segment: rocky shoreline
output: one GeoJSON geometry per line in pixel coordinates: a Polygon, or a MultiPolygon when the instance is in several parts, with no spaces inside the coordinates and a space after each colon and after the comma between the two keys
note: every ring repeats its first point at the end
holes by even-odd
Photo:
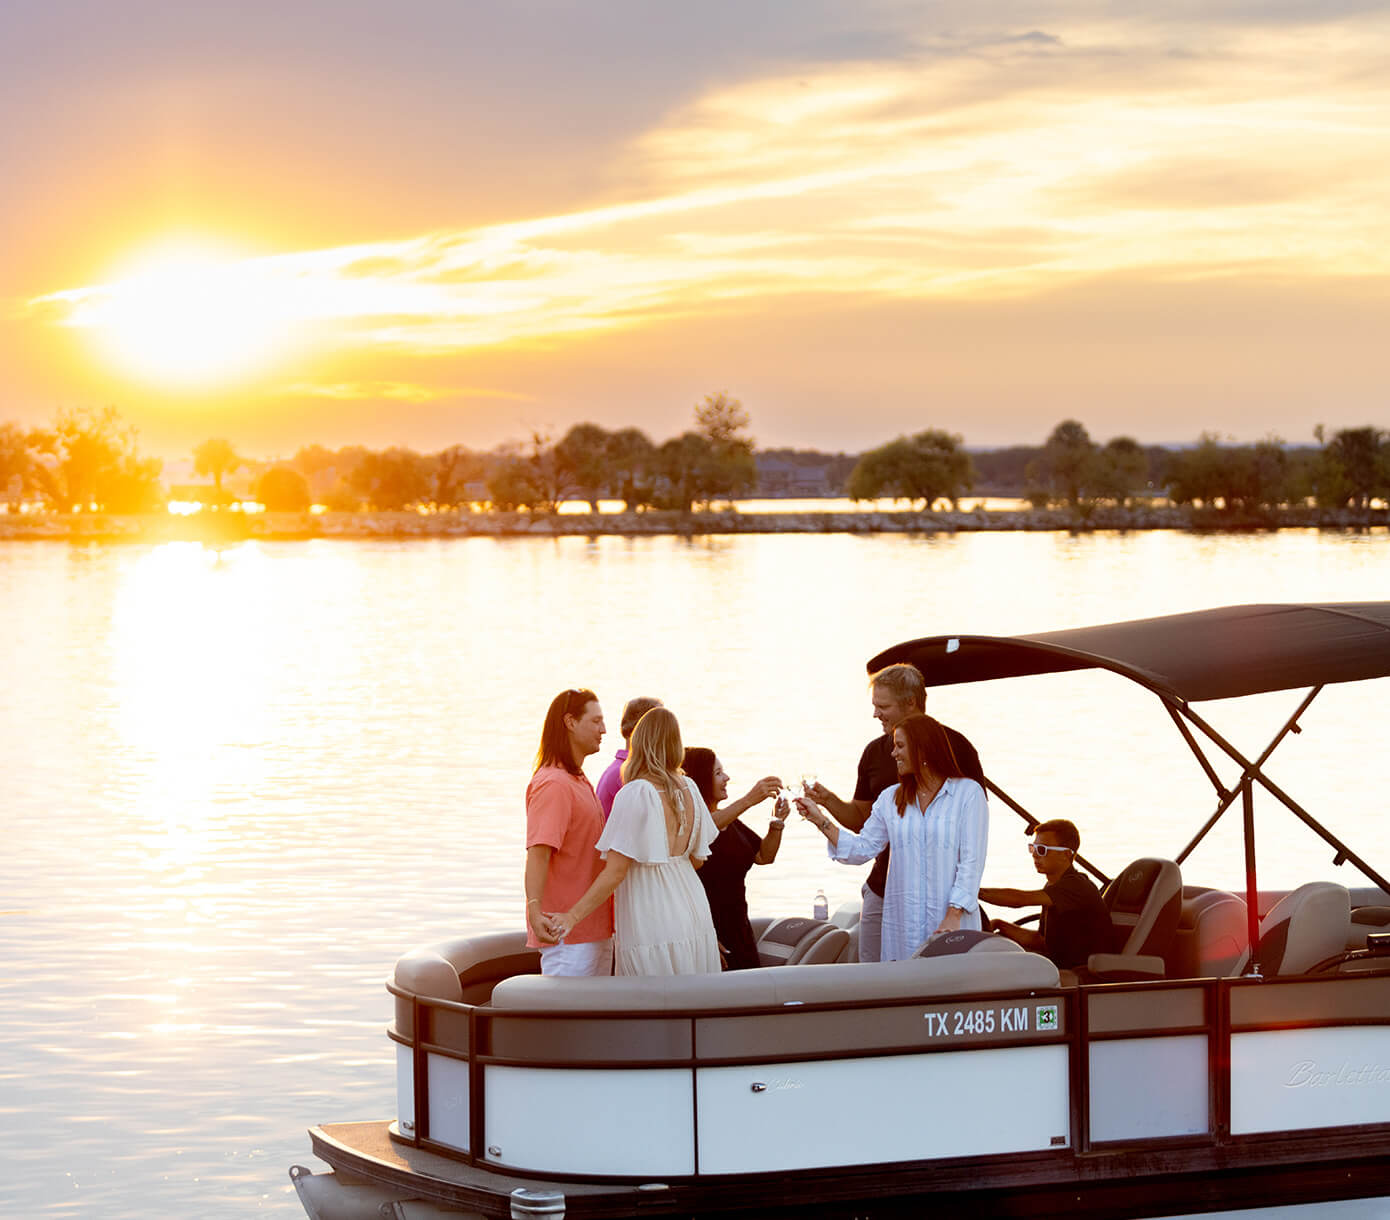
{"type": "Polygon", "coordinates": [[[1292,508],[1247,512],[1171,507],[1122,508],[1105,506],[1078,513],[1068,509],[978,510],[967,512],[738,512],[732,511],[535,515],[526,513],[446,512],[199,514],[187,517],[158,514],[131,516],[95,514],[0,514],[0,540],[116,541],[151,542],[182,540],[204,541],[413,538],[706,535],[784,533],[921,534],[1003,531],[1058,531],[1073,532],[1159,530],[1212,531],[1263,531],[1290,529],[1390,529],[1388,510],[1292,508]]]}

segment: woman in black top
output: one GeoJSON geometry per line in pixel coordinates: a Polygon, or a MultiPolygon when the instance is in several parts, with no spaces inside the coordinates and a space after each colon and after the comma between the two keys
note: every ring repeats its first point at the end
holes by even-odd
{"type": "Polygon", "coordinates": [[[697,874],[705,888],[718,940],[725,953],[727,970],[758,967],[759,960],[749,921],[745,885],[746,875],[753,864],[770,864],[776,857],[790,805],[779,798],[766,835],[761,837],[739,820],[740,813],[777,794],[782,785],[778,777],[767,777],[757,782],[744,796],[726,804],[729,777],[713,751],[701,746],[685,750],[683,770],[696,784],[720,831],[708,858],[697,874]]]}

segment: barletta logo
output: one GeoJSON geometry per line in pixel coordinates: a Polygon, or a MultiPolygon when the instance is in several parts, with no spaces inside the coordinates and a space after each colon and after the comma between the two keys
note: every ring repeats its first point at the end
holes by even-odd
{"type": "Polygon", "coordinates": [[[1304,1060],[1293,1065],[1284,1088],[1322,1088],[1342,1086],[1390,1086],[1390,1066],[1379,1064],[1352,1065],[1344,1063],[1335,1068],[1326,1068],[1311,1060],[1304,1060]]]}

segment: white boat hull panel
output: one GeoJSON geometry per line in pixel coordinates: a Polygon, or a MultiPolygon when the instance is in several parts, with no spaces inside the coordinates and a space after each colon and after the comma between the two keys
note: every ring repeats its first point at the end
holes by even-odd
{"type": "Polygon", "coordinates": [[[1068,1060],[1066,1046],[1044,1046],[699,1069],[698,1077],[700,1172],[706,1174],[752,1173],[889,1163],[934,1158],[1050,1150],[1070,1145],[1067,1098],[1068,1060]],[[1008,1081],[1010,1099],[1028,1098],[1026,1106],[1003,1099],[989,1081],[1008,1081]]]}
{"type": "Polygon", "coordinates": [[[1231,1130],[1236,1135],[1371,1123],[1390,1123],[1390,1026],[1344,1026],[1336,1027],[1238,1033],[1231,1038],[1231,1130]]]}

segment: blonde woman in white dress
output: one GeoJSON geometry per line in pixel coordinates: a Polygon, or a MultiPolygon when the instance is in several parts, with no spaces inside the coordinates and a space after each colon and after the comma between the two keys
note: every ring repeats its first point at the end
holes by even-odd
{"type": "Polygon", "coordinates": [[[645,712],[633,731],[620,789],[597,847],[605,862],[603,871],[569,912],[547,915],[551,934],[560,939],[613,894],[615,907],[615,972],[619,975],[665,975],[720,972],[721,964],[708,899],[695,871],[709,854],[718,830],[694,782],[682,773],[683,746],[676,716],[664,707],[645,712]]]}

